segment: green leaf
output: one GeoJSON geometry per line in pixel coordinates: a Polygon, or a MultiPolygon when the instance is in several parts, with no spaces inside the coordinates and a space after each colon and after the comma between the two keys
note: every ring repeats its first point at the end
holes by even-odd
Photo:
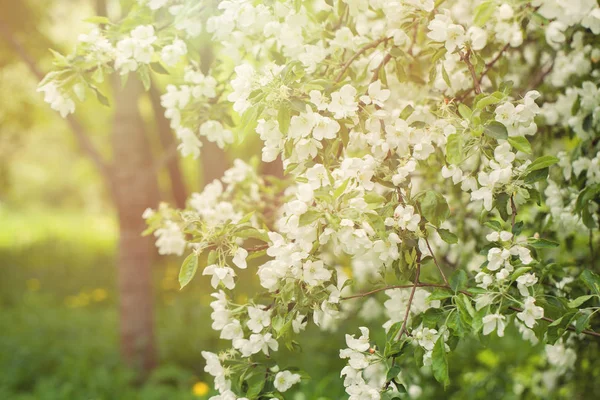
{"type": "Polygon", "coordinates": [[[594,295],[583,295],[585,296],[581,296],[569,302],[568,305],[571,308],[577,308],[590,299],[596,296],[594,295]]]}
{"type": "Polygon", "coordinates": [[[97,88],[93,87],[92,88],[94,91],[99,102],[103,105],[109,107],[110,105],[110,104],[107,97],[102,94],[97,88]]]}
{"type": "Polygon", "coordinates": [[[559,243],[544,239],[529,239],[528,242],[529,245],[535,248],[551,248],[558,247],[559,243]]]}
{"type": "Polygon", "coordinates": [[[405,120],[411,116],[414,111],[414,109],[411,105],[407,105],[400,114],[399,117],[401,119],[405,120]]]}
{"type": "Polygon", "coordinates": [[[335,190],[333,196],[334,199],[338,199],[344,192],[348,185],[350,180],[350,178],[348,178],[337,188],[335,190]]]}
{"type": "Polygon", "coordinates": [[[524,180],[524,182],[528,184],[532,184],[539,181],[545,180],[548,176],[549,172],[549,168],[547,167],[545,168],[540,169],[533,171],[532,171],[525,175],[524,180]]]}
{"type": "Polygon", "coordinates": [[[496,10],[496,6],[494,5],[492,1],[484,1],[475,8],[474,12],[473,21],[477,26],[482,27],[493,15],[496,10]]]}
{"type": "Polygon", "coordinates": [[[558,319],[553,322],[548,326],[547,333],[547,337],[550,344],[554,343],[563,335],[577,315],[577,311],[573,310],[568,312],[558,319]]]}
{"type": "Polygon", "coordinates": [[[472,111],[469,107],[462,103],[461,102],[458,106],[458,111],[459,113],[464,119],[469,120],[470,120],[472,115],[472,111]]]}
{"type": "Polygon", "coordinates": [[[241,124],[242,134],[246,135],[252,132],[256,127],[259,114],[258,111],[258,106],[252,106],[245,111],[243,115],[241,120],[241,124]]]}
{"type": "Polygon", "coordinates": [[[600,295],[600,276],[599,276],[590,270],[586,270],[581,274],[580,278],[583,283],[591,290],[597,295],[600,295]]]}
{"type": "Polygon", "coordinates": [[[299,217],[299,226],[301,227],[309,224],[317,220],[321,217],[321,213],[317,211],[313,210],[309,210],[303,214],[299,217]]]}
{"type": "Polygon", "coordinates": [[[264,387],[265,383],[264,368],[262,373],[257,373],[253,375],[245,381],[248,385],[248,389],[246,393],[246,397],[250,399],[254,399],[258,398],[264,387]]]}
{"type": "Polygon", "coordinates": [[[401,366],[397,364],[395,364],[395,365],[389,368],[386,374],[386,382],[389,382],[396,378],[401,371],[401,366]]]}
{"type": "Polygon", "coordinates": [[[149,64],[151,65],[150,66],[153,71],[159,74],[168,75],[169,73],[162,65],[160,62],[153,62],[149,64]]]}
{"type": "Polygon", "coordinates": [[[430,301],[443,300],[454,296],[453,295],[450,291],[449,291],[445,289],[436,289],[427,297],[427,301],[432,302],[430,301]]]}
{"type": "Polygon", "coordinates": [[[477,101],[475,108],[477,110],[481,110],[485,109],[488,105],[493,105],[498,103],[503,100],[504,96],[504,94],[500,92],[495,92],[494,94],[487,96],[483,97],[477,101]]]}
{"type": "Polygon", "coordinates": [[[514,137],[510,137],[509,136],[508,141],[514,148],[527,154],[532,154],[532,151],[531,146],[529,142],[525,137],[520,136],[516,136],[514,137]]]}
{"type": "Polygon", "coordinates": [[[507,139],[508,137],[508,133],[506,127],[502,124],[496,121],[491,121],[486,127],[485,125],[484,133],[488,136],[498,140],[499,139],[507,139]]]}
{"type": "MultiPolygon", "coordinates": [[[[451,81],[445,68],[442,62],[442,75],[443,79],[448,87],[451,88],[452,88],[452,86],[451,81]]],[[[459,106],[459,113],[460,111],[460,105],[464,105],[461,103],[459,106]]],[[[467,117],[466,119],[468,119],[467,117]]],[[[461,114],[462,116],[462,113],[461,114]]]]}
{"type": "Polygon", "coordinates": [[[581,314],[576,320],[575,331],[579,334],[584,330],[586,329],[589,323],[590,318],[593,314],[581,314]]]}
{"type": "Polygon", "coordinates": [[[459,164],[463,161],[464,157],[464,145],[462,135],[458,133],[455,133],[448,136],[446,147],[446,160],[451,164],[459,164]]]}
{"type": "Polygon", "coordinates": [[[538,158],[534,161],[527,167],[526,171],[535,171],[540,170],[555,164],[559,162],[559,159],[555,157],[551,156],[543,156],[539,158],[538,158]]]}
{"type": "Polygon", "coordinates": [[[451,288],[454,292],[458,292],[459,290],[463,290],[466,288],[466,284],[468,279],[466,272],[463,270],[457,270],[457,271],[453,273],[449,279],[449,283],[451,288]]]}
{"type": "Polygon", "coordinates": [[[504,193],[499,193],[496,197],[495,201],[494,201],[496,208],[500,214],[501,218],[505,221],[507,221],[509,217],[507,209],[507,206],[509,198],[508,194],[504,193]]]}
{"type": "Polygon", "coordinates": [[[441,238],[447,243],[452,244],[456,244],[458,241],[458,237],[453,233],[446,229],[438,229],[437,231],[441,238]]]}
{"type": "Polygon", "coordinates": [[[449,379],[448,362],[447,355],[445,349],[445,344],[443,340],[443,335],[440,335],[434,346],[432,354],[432,368],[435,379],[446,387],[449,383],[449,379]]]}
{"type": "Polygon", "coordinates": [[[192,279],[197,272],[198,264],[198,257],[195,253],[191,253],[184,261],[181,267],[179,275],[179,281],[181,289],[187,285],[192,279]]]}
{"type": "Polygon", "coordinates": [[[291,119],[291,109],[288,103],[285,102],[280,105],[277,118],[279,125],[279,129],[285,136],[288,133],[291,119]]]}
{"type": "Polygon", "coordinates": [[[374,192],[368,192],[364,195],[364,199],[366,203],[371,204],[381,204],[386,202],[386,198],[383,196],[374,192]]]}
{"type": "Polygon", "coordinates": [[[521,267],[517,269],[512,273],[511,278],[513,281],[517,279],[519,277],[526,273],[532,269],[531,267],[521,267]]]}
{"type": "Polygon", "coordinates": [[[391,341],[386,343],[386,346],[384,351],[384,355],[386,358],[389,357],[396,357],[401,354],[405,343],[404,341],[399,341],[393,340],[391,341]]]}
{"type": "Polygon", "coordinates": [[[422,215],[432,224],[438,226],[449,217],[450,213],[448,205],[445,199],[441,194],[434,191],[427,191],[424,196],[420,201],[420,210],[422,215]]]}
{"type": "Polygon", "coordinates": [[[500,231],[502,230],[502,226],[501,223],[495,220],[489,220],[484,223],[484,225],[496,231],[500,231]]]}

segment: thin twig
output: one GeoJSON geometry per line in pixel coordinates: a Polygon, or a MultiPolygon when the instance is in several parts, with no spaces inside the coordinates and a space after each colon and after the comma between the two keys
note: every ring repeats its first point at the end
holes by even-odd
{"type": "Polygon", "coordinates": [[[485,69],[482,73],[479,79],[480,84],[483,78],[483,77],[487,75],[487,74],[500,59],[505,51],[510,47],[510,43],[507,43],[491,61],[486,64],[486,68],[485,69]]]}
{"type": "Polygon", "coordinates": [[[415,292],[417,287],[419,283],[420,271],[420,253],[417,256],[417,264],[415,281],[413,286],[408,300],[408,304],[406,310],[403,323],[399,332],[397,341],[402,337],[406,330],[408,319],[410,312],[415,292]]]}
{"type": "Polygon", "coordinates": [[[435,264],[443,279],[446,285],[449,286],[449,283],[440,265],[439,264],[435,255],[433,252],[427,237],[425,237],[425,241],[428,249],[433,259],[435,264]]]}
{"type": "Polygon", "coordinates": [[[384,42],[392,38],[388,37],[384,37],[379,39],[364,46],[360,49],[343,65],[342,69],[337,76],[335,80],[337,82],[341,81],[343,76],[346,71],[355,60],[361,55],[368,50],[376,47],[383,42],[384,42]]]}
{"type": "Polygon", "coordinates": [[[511,195],[510,198],[510,203],[512,212],[511,223],[512,227],[514,228],[516,220],[517,212],[516,203],[515,205],[514,199],[514,195],[511,195]]]}
{"type": "Polygon", "coordinates": [[[377,81],[380,73],[380,70],[385,67],[386,64],[391,60],[392,56],[389,52],[386,55],[374,70],[370,83],[377,81]]]}
{"type": "MultiPolygon", "coordinates": [[[[477,80],[480,86],[484,78],[498,61],[499,61],[506,50],[511,46],[508,42],[489,63],[487,63],[485,69],[477,80]]],[[[469,94],[476,88],[473,86],[467,90],[459,97],[457,99],[458,102],[462,102],[466,97],[469,94]]],[[[472,77],[474,71],[471,71],[472,77]]],[[[468,65],[471,63],[467,64],[468,65]]]]}
{"type": "MultiPolygon", "coordinates": [[[[420,271],[418,266],[417,272],[417,276],[413,285],[396,285],[380,288],[367,292],[351,296],[339,298],[341,300],[345,300],[355,298],[363,297],[383,291],[393,289],[399,289],[412,288],[411,294],[409,298],[409,306],[406,308],[409,313],[414,293],[417,287],[426,287],[441,288],[451,290],[453,289],[449,285],[423,282],[418,282],[418,279],[420,271]]],[[[589,330],[584,330],[580,332],[589,336],[600,337],[600,333],[589,330]]],[[[509,306],[508,309],[518,312],[523,312],[523,309],[519,308],[520,307],[509,306]]],[[[465,290],[460,290],[459,292],[469,297],[474,297],[473,294],[465,290]]],[[[547,322],[552,323],[556,321],[547,317],[542,317],[541,319],[547,322]]],[[[576,329],[572,326],[568,326],[566,329],[570,331],[576,332],[576,329]]],[[[402,327],[400,333],[403,329],[402,327]]],[[[406,322],[406,315],[405,320],[406,322]]]]}
{"type": "MultiPolygon", "coordinates": [[[[379,292],[394,289],[403,289],[412,288],[415,284],[409,284],[407,285],[393,285],[375,289],[370,291],[350,296],[345,297],[341,297],[340,300],[346,300],[365,297],[379,292]]],[[[444,284],[428,283],[417,283],[417,287],[427,287],[446,288],[450,286],[444,284]]]]}
{"type": "Polygon", "coordinates": [[[471,51],[469,48],[466,53],[459,52],[460,57],[461,61],[464,61],[468,68],[470,72],[473,82],[473,88],[475,92],[475,94],[480,94],[481,92],[480,81],[475,71],[474,67],[470,61],[469,58],[471,51]]]}

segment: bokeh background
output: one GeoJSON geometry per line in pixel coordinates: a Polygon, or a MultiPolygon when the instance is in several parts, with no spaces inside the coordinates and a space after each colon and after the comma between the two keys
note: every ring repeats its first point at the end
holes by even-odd
{"type": "MultiPolygon", "coordinates": [[[[52,56],[50,48],[67,54],[80,34],[93,28],[85,19],[103,13],[115,18],[123,11],[117,0],[0,0],[0,399],[32,400],[79,399],[207,399],[213,393],[210,378],[203,371],[202,349],[218,350],[224,345],[210,327],[210,282],[199,276],[181,292],[177,280],[181,259],[158,257],[150,238],[141,238],[143,210],[164,201],[181,206],[190,193],[202,190],[203,185],[222,175],[236,157],[255,164],[264,174],[279,175],[278,165],[259,165],[260,144],[255,134],[224,151],[206,142],[200,160],[177,158],[175,141],[159,106],[159,94],[165,83],[155,76],[157,88],[145,93],[133,78],[123,91],[118,83],[107,81],[103,92],[109,93],[110,107],[101,106],[95,98],[85,102],[71,119],[64,120],[47,106],[36,89],[41,76],[50,69],[52,56]]],[[[544,383],[543,373],[546,363],[540,352],[510,328],[504,340],[470,345],[456,351],[451,360],[452,385],[445,391],[425,374],[420,379],[420,398],[493,399],[538,398],[514,385],[546,386],[547,398],[583,399],[600,392],[598,342],[589,341],[579,346],[575,373],[544,383]]],[[[358,318],[347,322],[339,331],[323,333],[310,328],[301,343],[304,351],[293,356],[282,351],[280,357],[289,357],[314,378],[303,383],[290,399],[344,399],[339,372],[343,366],[337,350],[344,346],[344,334],[365,323],[358,318]]],[[[240,303],[255,290],[255,279],[249,274],[241,277],[240,303]]],[[[197,44],[203,59],[210,60],[209,38],[203,36],[197,44]]]]}

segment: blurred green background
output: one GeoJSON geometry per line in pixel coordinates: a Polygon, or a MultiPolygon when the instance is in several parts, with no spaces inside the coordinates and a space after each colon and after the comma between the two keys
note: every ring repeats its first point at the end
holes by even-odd
{"type": "MultiPolygon", "coordinates": [[[[225,345],[210,327],[210,287],[207,280],[199,276],[183,292],[178,289],[177,276],[181,259],[158,257],[150,242],[137,242],[149,262],[137,266],[151,271],[152,302],[155,352],[152,368],[140,369],[120,356],[118,268],[129,266],[119,259],[119,238],[126,232],[138,237],[141,212],[147,206],[156,206],[160,200],[180,205],[187,194],[201,190],[204,184],[221,175],[236,156],[248,160],[261,151],[255,135],[224,152],[206,142],[200,160],[173,158],[173,138],[155,106],[157,93],[136,93],[131,113],[139,118],[135,134],[147,144],[144,162],[152,161],[150,169],[126,163],[119,154],[125,144],[114,139],[123,133],[113,108],[102,107],[94,98],[79,107],[72,121],[63,120],[44,103],[41,94],[35,92],[39,77],[51,67],[50,48],[68,53],[79,33],[89,31],[93,27],[82,20],[100,12],[115,16],[122,12],[117,0],[29,0],[16,2],[0,1],[0,223],[0,399],[89,399],[207,399],[212,393],[210,378],[203,371],[202,349],[215,351],[225,345]],[[98,152],[117,171],[129,170],[130,177],[115,177],[117,188],[109,187],[76,133],[84,132],[98,152]],[[127,180],[144,180],[147,175],[155,186],[142,188],[152,195],[132,203],[121,190],[127,189],[127,180]]],[[[598,341],[579,343],[576,370],[557,379],[553,386],[543,382],[543,372],[547,365],[541,348],[523,341],[513,328],[501,342],[488,336],[486,344],[473,343],[457,350],[451,360],[452,385],[445,391],[427,374],[408,369],[404,375],[422,390],[411,398],[499,399],[526,398],[588,399],[600,392],[600,373],[598,341]]],[[[344,364],[337,354],[344,345],[344,334],[367,322],[356,319],[346,322],[339,331],[323,333],[311,327],[302,340],[303,353],[291,355],[281,351],[278,357],[284,367],[295,364],[313,376],[289,396],[296,400],[345,398],[339,372],[344,364]]],[[[240,297],[253,292],[256,278],[242,275],[240,297]]],[[[111,104],[130,100],[115,91],[111,96],[111,104]]],[[[261,167],[265,173],[272,173],[269,165],[261,167]]],[[[383,321],[375,320],[370,326],[380,326],[383,321]]]]}

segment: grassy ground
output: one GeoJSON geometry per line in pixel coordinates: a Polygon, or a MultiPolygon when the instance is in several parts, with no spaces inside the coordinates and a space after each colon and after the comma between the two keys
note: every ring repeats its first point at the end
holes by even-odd
{"type": "MultiPolygon", "coordinates": [[[[177,277],[180,259],[168,259],[156,264],[155,272],[156,329],[159,367],[144,384],[137,383],[135,374],[119,363],[117,299],[114,267],[116,222],[107,217],[38,211],[17,214],[0,208],[0,268],[2,277],[0,283],[0,399],[78,400],[149,399],[205,399],[211,395],[211,379],[203,373],[204,361],[200,354],[202,350],[219,348],[224,345],[210,328],[210,287],[200,278],[182,292],[178,290],[177,277]]],[[[325,370],[340,371],[342,362],[319,340],[307,340],[304,353],[289,362],[305,364],[320,376],[326,376],[325,370]]],[[[299,398],[314,399],[326,394],[331,398],[343,395],[337,372],[319,382],[312,382],[302,390],[306,395],[299,398]],[[335,380],[336,391],[328,383],[335,380]]]]}

